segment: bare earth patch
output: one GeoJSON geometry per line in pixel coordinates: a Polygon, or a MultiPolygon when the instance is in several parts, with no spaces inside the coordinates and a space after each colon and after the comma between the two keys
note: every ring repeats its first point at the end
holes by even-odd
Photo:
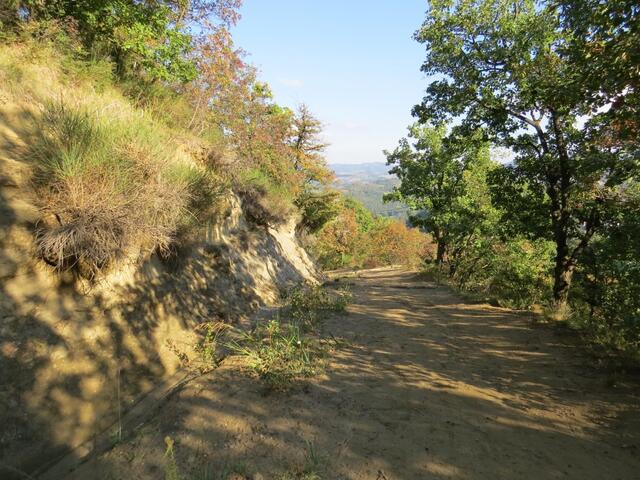
{"type": "Polygon", "coordinates": [[[289,393],[266,393],[258,381],[240,374],[240,359],[231,358],[217,370],[189,384],[164,405],[155,419],[103,456],[92,459],[73,473],[72,479],[163,479],[168,471],[165,438],[170,436],[180,479],[254,478],[397,479],[635,479],[640,471],[640,390],[635,380],[620,378],[611,383],[610,375],[593,367],[594,361],[549,328],[533,327],[529,317],[486,305],[467,305],[447,289],[420,281],[412,273],[396,269],[379,269],[362,272],[352,278],[354,298],[347,315],[334,315],[322,329],[339,341],[324,375],[309,381],[289,393]]]}

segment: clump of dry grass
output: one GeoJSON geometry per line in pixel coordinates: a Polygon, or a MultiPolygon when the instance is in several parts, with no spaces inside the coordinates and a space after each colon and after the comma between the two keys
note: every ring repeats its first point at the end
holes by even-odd
{"type": "Polygon", "coordinates": [[[36,167],[35,185],[42,202],[43,218],[36,230],[37,255],[59,270],[72,270],[87,278],[93,278],[116,260],[135,250],[157,251],[163,254],[169,252],[178,230],[189,221],[195,185],[200,191],[206,175],[193,166],[180,166],[170,158],[172,148],[160,132],[143,117],[127,119],[126,125],[122,119],[109,119],[97,112],[62,102],[50,102],[44,106],[36,138],[28,152],[36,167]]]}
{"type": "Polygon", "coordinates": [[[277,226],[286,223],[293,214],[294,208],[291,194],[283,187],[276,185],[264,174],[257,170],[249,170],[236,180],[235,190],[241,198],[244,213],[248,220],[258,226],[277,226]]]}
{"type": "Polygon", "coordinates": [[[93,278],[115,261],[134,248],[156,250],[162,254],[168,253],[183,215],[186,194],[184,188],[178,188],[165,182],[150,182],[140,189],[120,191],[113,178],[103,172],[90,172],[84,175],[59,180],[43,189],[43,220],[36,227],[36,243],[38,256],[59,270],[73,270],[86,278],[93,278]]]}
{"type": "Polygon", "coordinates": [[[19,42],[0,46],[0,99],[9,103],[15,111],[27,111],[21,130],[24,157],[34,168],[33,186],[43,215],[35,231],[36,255],[59,271],[72,271],[85,278],[94,278],[121,258],[154,251],[164,255],[176,252],[179,243],[220,212],[219,206],[226,184],[183,146],[189,143],[188,132],[176,130],[148,111],[135,107],[110,80],[109,65],[99,60],[86,61],[77,59],[65,48],[58,49],[56,42],[33,42],[28,35],[19,42]]]}

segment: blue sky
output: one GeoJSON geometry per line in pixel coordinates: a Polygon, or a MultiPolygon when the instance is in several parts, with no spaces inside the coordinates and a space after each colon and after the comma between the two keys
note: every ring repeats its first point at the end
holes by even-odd
{"type": "Polygon", "coordinates": [[[422,97],[427,81],[419,69],[425,56],[424,47],[413,40],[412,35],[421,24],[427,7],[426,0],[381,0],[375,1],[353,0],[334,1],[292,0],[244,0],[241,22],[233,30],[235,43],[249,53],[249,61],[259,68],[261,78],[270,84],[279,103],[292,107],[304,101],[325,125],[325,139],[331,144],[326,155],[330,163],[385,162],[382,149],[393,149],[412,121],[410,110],[422,97]]]}

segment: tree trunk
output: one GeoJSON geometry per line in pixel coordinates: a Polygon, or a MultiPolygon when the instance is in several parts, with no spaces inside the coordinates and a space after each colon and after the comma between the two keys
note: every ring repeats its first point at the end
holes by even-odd
{"type": "MultiPolygon", "coordinates": [[[[579,252],[580,247],[570,251],[568,234],[569,226],[569,217],[568,213],[565,209],[561,209],[554,218],[554,234],[556,246],[556,252],[554,272],[553,298],[556,309],[561,313],[567,305],[569,293],[576,264],[575,258],[579,252]]],[[[580,244],[582,245],[587,239],[585,238],[580,244]]]]}
{"type": "Polygon", "coordinates": [[[436,237],[437,248],[436,257],[436,263],[439,268],[441,268],[444,262],[444,258],[446,251],[446,244],[443,238],[439,237],[436,237]]]}
{"type": "Polygon", "coordinates": [[[567,257],[561,258],[558,254],[556,257],[556,263],[554,273],[554,278],[553,295],[555,307],[559,310],[563,309],[567,306],[569,292],[572,280],[574,269],[573,265],[569,263],[567,257]]]}

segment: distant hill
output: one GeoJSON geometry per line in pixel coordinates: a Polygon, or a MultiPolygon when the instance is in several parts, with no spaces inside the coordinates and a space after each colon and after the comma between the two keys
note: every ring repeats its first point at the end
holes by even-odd
{"type": "Polygon", "coordinates": [[[386,203],[382,202],[382,196],[391,191],[398,183],[398,179],[394,176],[389,175],[388,171],[390,167],[383,163],[374,162],[357,164],[335,164],[329,165],[337,175],[336,187],[348,195],[362,202],[372,212],[379,215],[406,219],[408,214],[407,207],[397,202],[386,203]]]}
{"type": "Polygon", "coordinates": [[[351,164],[333,164],[329,165],[340,179],[344,181],[369,179],[372,177],[391,177],[388,173],[389,168],[385,163],[375,162],[367,162],[369,163],[351,164]]]}

